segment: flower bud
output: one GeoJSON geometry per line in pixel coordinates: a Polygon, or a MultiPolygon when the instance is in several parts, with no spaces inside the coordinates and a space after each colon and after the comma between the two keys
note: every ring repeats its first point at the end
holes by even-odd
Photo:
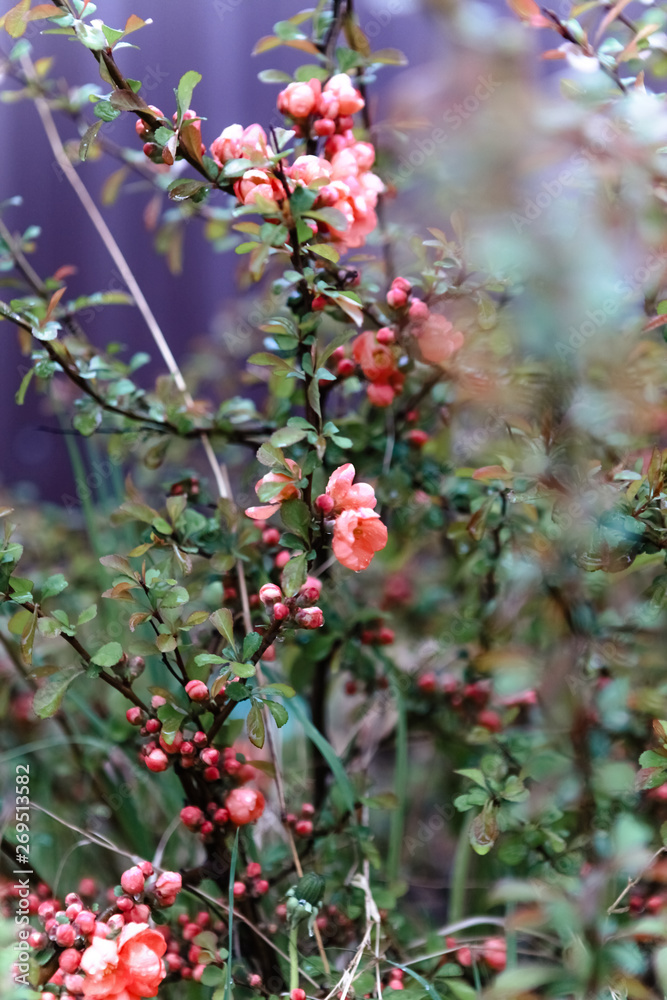
{"type": "Polygon", "coordinates": [[[194,701],[205,701],[209,699],[209,691],[207,686],[202,680],[191,680],[185,685],[185,690],[189,698],[194,701]]]}
{"type": "Polygon", "coordinates": [[[191,806],[185,806],[180,812],[180,819],[188,829],[195,830],[200,826],[204,818],[202,810],[198,807],[190,805],[191,806]]]}
{"type": "Polygon", "coordinates": [[[144,759],[144,762],[147,768],[153,772],[161,772],[167,769],[168,765],[168,758],[162,750],[156,748],[149,753],[144,759]]]}
{"type": "Polygon", "coordinates": [[[393,287],[387,292],[386,299],[387,303],[391,308],[398,309],[404,307],[407,302],[407,294],[402,289],[393,287]]]}
{"type": "Polygon", "coordinates": [[[320,596],[322,587],[322,583],[317,577],[308,576],[305,582],[299,590],[299,597],[304,598],[306,602],[310,603],[316,601],[320,596]]]}
{"type": "Polygon", "coordinates": [[[298,609],[295,616],[295,620],[298,626],[309,629],[313,629],[321,627],[324,623],[324,618],[321,609],[317,607],[310,607],[298,609]]]}
{"type": "Polygon", "coordinates": [[[73,926],[69,923],[59,924],[55,933],[55,939],[57,944],[66,948],[70,948],[74,943],[76,939],[76,932],[73,926]]]}
{"type": "Polygon", "coordinates": [[[139,894],[143,891],[145,882],[145,877],[142,871],[137,865],[122,873],[120,881],[121,886],[126,893],[131,896],[139,894]]]}
{"type": "Polygon", "coordinates": [[[273,616],[275,620],[280,621],[286,619],[290,614],[290,609],[285,603],[277,602],[273,607],[273,616]]]}
{"type": "MultiPolygon", "coordinates": [[[[318,496],[315,501],[315,506],[322,514],[327,515],[333,510],[335,503],[332,497],[325,493],[318,496]]],[[[340,372],[340,361],[339,363],[339,374],[340,372]]]]}
{"type": "Polygon", "coordinates": [[[163,906],[170,906],[175,902],[176,898],[182,887],[182,878],[180,874],[175,872],[168,871],[160,874],[155,884],[154,890],[158,898],[163,906]]]}
{"type": "Polygon", "coordinates": [[[59,967],[64,974],[77,972],[80,965],[81,956],[81,952],[74,948],[68,948],[61,953],[58,960],[59,967]]]}
{"type": "Polygon", "coordinates": [[[419,299],[412,299],[408,312],[409,318],[414,321],[423,321],[429,318],[430,311],[426,303],[419,299]]]}
{"type": "Polygon", "coordinates": [[[129,723],[134,726],[138,726],[143,725],[146,719],[146,716],[142,709],[137,706],[133,706],[126,711],[126,718],[129,723]]]}
{"type": "Polygon", "coordinates": [[[213,766],[217,765],[220,757],[220,752],[214,748],[210,747],[201,751],[200,756],[200,760],[206,764],[206,765],[213,766]]]}
{"type": "Polygon", "coordinates": [[[274,584],[269,583],[262,586],[259,591],[259,599],[265,606],[274,604],[276,602],[281,600],[282,596],[281,588],[274,584]]]}

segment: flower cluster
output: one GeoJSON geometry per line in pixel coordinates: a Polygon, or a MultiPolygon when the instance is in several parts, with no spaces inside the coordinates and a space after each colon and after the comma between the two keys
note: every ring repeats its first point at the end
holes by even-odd
{"type": "Polygon", "coordinates": [[[335,208],[341,215],[341,229],[332,222],[311,223],[313,230],[345,247],[360,247],[377,224],[376,208],[378,195],[385,189],[382,180],[371,171],[376,152],[370,143],[357,141],[352,131],[353,115],[364,107],[364,101],[347,74],[336,74],[323,86],[319,79],[292,83],[278,95],[278,110],[294,119],[297,134],[315,140],[325,137],[323,153],[298,156],[280,177],[270,163],[267,135],[259,124],[253,124],[246,128],[238,124],[229,125],[211,144],[210,154],[221,169],[232,160],[249,160],[249,168],[234,182],[233,190],[241,205],[257,205],[279,213],[281,203],[299,187],[309,188],[314,197],[312,209],[335,208]]]}
{"type": "Polygon", "coordinates": [[[388,536],[387,529],[374,509],[377,502],[372,486],[365,483],[353,484],[356,469],[350,462],[336,469],[329,479],[325,492],[314,501],[322,513],[333,519],[333,552],[340,563],[350,569],[359,571],[367,568],[376,552],[386,547],[388,536]]]}
{"type": "Polygon", "coordinates": [[[206,814],[199,806],[187,805],[180,811],[180,818],[184,825],[193,832],[198,832],[202,840],[207,840],[217,827],[226,827],[230,824],[235,827],[246,825],[257,820],[262,815],[265,805],[264,796],[258,790],[245,787],[236,787],[228,793],[222,806],[217,800],[210,801],[206,807],[206,814]]]}
{"type": "Polygon", "coordinates": [[[319,579],[312,577],[307,577],[306,581],[299,590],[296,596],[290,598],[284,597],[280,588],[274,584],[266,584],[261,587],[259,593],[259,599],[275,621],[282,621],[287,625],[309,629],[320,628],[324,623],[324,618],[321,609],[316,606],[312,606],[312,602],[318,599],[320,594],[322,585],[319,579]]]}
{"type": "Polygon", "coordinates": [[[443,696],[446,703],[470,725],[478,725],[494,733],[501,732],[508,721],[514,721],[518,711],[528,710],[537,703],[537,695],[534,689],[527,689],[501,698],[495,697],[490,680],[485,679],[468,682],[449,673],[440,677],[432,670],[427,670],[419,676],[416,683],[421,692],[430,696],[443,696]]]}
{"type": "Polygon", "coordinates": [[[31,929],[27,944],[41,953],[40,962],[47,955],[51,967],[56,966],[42,995],[47,1000],[56,1000],[54,990],[60,990],[60,996],[83,997],[87,1000],[135,1000],[154,996],[167,971],[161,957],[167,948],[164,934],[149,926],[151,911],[173,905],[182,885],[181,875],[175,872],[164,872],[156,877],[150,862],[142,862],[122,873],[120,887],[109,893],[112,907],[106,910],[103,918],[85,903],[82,897],[95,895],[96,887],[92,879],[81,880],[80,893],[70,893],[65,897],[64,909],[52,895],[35,904],[29,911],[41,921],[44,930],[31,929]]]}

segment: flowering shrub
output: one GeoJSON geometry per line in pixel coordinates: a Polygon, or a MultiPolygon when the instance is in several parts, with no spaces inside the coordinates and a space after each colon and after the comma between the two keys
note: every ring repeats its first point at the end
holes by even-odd
{"type": "Polygon", "coordinates": [[[2,62],[4,102],[34,101],[59,170],[121,273],[128,290],[71,296],[72,264],[41,275],[31,260],[38,232],[13,230],[14,201],[0,205],[0,315],[16,332],[27,364],[15,400],[57,415],[68,442],[81,502],[36,506],[20,490],[3,492],[0,554],[3,801],[1,923],[14,984],[28,997],[130,1000],[147,997],[371,997],[402,990],[409,1000],[593,997],[656,1000],[667,992],[667,686],[663,663],[667,536],[665,176],[667,9],[654,2],[564,4],[557,13],[530,0],[432,5],[453,44],[448,80],[408,74],[401,51],[371,46],[372,33],[348,0],[326,0],[279,23],[256,44],[255,55],[288,48],[293,72],[262,68],[283,124],[227,122],[223,107],[193,109],[199,71],[174,79],[175,103],[149,104],[130,70],[135,33],[151,24],[134,14],[117,30],[90,0],[20,1],[1,17],[12,50],[2,62]],[[103,201],[112,205],[130,177],[150,196],[145,217],[170,268],[178,272],[185,225],[198,226],[215,251],[233,248],[254,317],[244,356],[225,350],[227,376],[213,393],[223,347],[213,340],[182,371],[144,293],[89,192],[87,160],[121,159],[104,186],[103,201]],[[150,330],[162,371],[151,388],[137,373],[149,358],[86,336],[85,311],[124,303],[150,330]],[[55,52],[64,36],[88,49],[95,83],[70,88],[28,42],[43,29],[55,52]],[[375,99],[386,66],[405,82],[379,119],[375,99]],[[85,491],[86,462],[103,455],[108,469],[94,496],[85,491]],[[108,141],[108,122],[133,118],[131,149],[108,141]],[[528,70],[552,36],[558,44],[541,52],[562,90],[528,70]]]}

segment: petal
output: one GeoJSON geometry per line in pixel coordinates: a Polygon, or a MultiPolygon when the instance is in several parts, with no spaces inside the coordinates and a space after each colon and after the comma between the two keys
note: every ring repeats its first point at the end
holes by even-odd
{"type": "Polygon", "coordinates": [[[250,507],[246,509],[245,513],[248,517],[259,520],[263,520],[267,519],[277,512],[280,507],[280,503],[276,503],[270,505],[250,507]]]}

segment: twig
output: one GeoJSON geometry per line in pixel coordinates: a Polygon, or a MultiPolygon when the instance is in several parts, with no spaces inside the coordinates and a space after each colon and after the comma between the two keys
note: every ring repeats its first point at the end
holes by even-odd
{"type": "Polygon", "coordinates": [[[627,885],[616,899],[607,910],[607,914],[610,915],[615,912],[624,912],[624,910],[617,911],[616,908],[623,898],[633,887],[639,883],[647,871],[651,868],[654,863],[667,849],[664,845],[656,851],[638,875],[633,879],[629,879],[627,885]]]}

